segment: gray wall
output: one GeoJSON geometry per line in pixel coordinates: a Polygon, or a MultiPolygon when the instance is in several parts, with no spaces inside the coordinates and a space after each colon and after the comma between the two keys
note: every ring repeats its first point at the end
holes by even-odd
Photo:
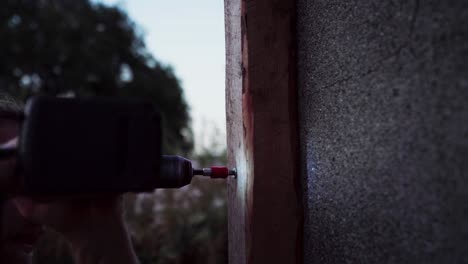
{"type": "Polygon", "coordinates": [[[468,263],[468,0],[444,1],[384,1],[298,0],[298,53],[301,141],[305,211],[305,263],[468,263]]]}

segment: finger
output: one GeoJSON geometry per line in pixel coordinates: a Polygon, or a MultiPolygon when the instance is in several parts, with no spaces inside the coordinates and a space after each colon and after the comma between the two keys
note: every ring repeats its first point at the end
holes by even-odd
{"type": "Polygon", "coordinates": [[[0,145],[0,148],[10,149],[11,148],[16,148],[18,144],[18,137],[16,137],[12,139],[3,144],[0,145]]]}
{"type": "Polygon", "coordinates": [[[18,198],[14,198],[13,201],[19,212],[22,216],[26,218],[30,218],[33,214],[34,207],[35,205],[34,201],[28,198],[24,197],[16,197],[18,198]]]}
{"type": "Polygon", "coordinates": [[[16,197],[12,199],[13,203],[16,207],[20,215],[29,220],[35,223],[42,224],[49,224],[54,222],[53,217],[59,218],[52,213],[57,213],[61,211],[53,208],[58,207],[57,204],[47,204],[39,203],[32,199],[27,197],[16,197]]]}

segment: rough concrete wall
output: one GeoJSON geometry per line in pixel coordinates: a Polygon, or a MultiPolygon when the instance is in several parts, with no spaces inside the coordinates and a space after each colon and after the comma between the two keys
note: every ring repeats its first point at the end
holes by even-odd
{"type": "Polygon", "coordinates": [[[305,263],[468,263],[468,2],[464,0],[441,1],[321,0],[298,0],[298,79],[300,103],[304,198],[305,206],[305,263]]]}

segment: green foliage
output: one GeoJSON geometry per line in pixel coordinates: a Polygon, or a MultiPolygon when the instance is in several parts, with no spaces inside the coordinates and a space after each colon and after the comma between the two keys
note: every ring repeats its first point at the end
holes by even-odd
{"type": "Polygon", "coordinates": [[[191,185],[177,190],[157,190],[154,194],[142,195],[127,195],[127,217],[130,229],[134,238],[134,244],[142,264],[195,264],[199,263],[208,264],[227,263],[227,231],[226,188],[223,182],[211,182],[207,179],[194,179],[191,185]]]}
{"type": "Polygon", "coordinates": [[[87,0],[43,0],[39,1],[21,0],[3,1],[0,11],[0,68],[0,89],[6,90],[14,95],[24,99],[32,95],[39,94],[57,95],[70,94],[78,96],[108,96],[141,98],[154,102],[159,108],[164,118],[165,152],[188,153],[192,147],[188,110],[179,81],[170,68],[159,64],[146,49],[141,35],[139,35],[134,24],[121,9],[92,3],[87,0]]]}
{"type": "MultiPolygon", "coordinates": [[[[174,190],[156,190],[153,194],[137,195],[127,195],[127,218],[134,240],[142,264],[212,264],[227,263],[227,209],[226,198],[227,192],[224,180],[215,180],[195,177],[189,186],[174,190]]],[[[202,133],[211,140],[205,142],[191,159],[200,167],[225,164],[226,160],[226,151],[223,142],[224,138],[216,127],[205,126],[210,130],[202,133]]]]}

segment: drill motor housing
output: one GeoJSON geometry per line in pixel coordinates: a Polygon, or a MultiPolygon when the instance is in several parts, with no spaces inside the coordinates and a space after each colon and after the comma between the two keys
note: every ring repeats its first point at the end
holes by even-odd
{"type": "Polygon", "coordinates": [[[54,195],[69,195],[134,192],[148,192],[158,188],[176,188],[190,183],[192,176],[190,161],[176,157],[161,157],[161,142],[162,134],[160,114],[151,103],[136,101],[108,99],[79,99],[44,97],[36,97],[28,101],[25,110],[25,118],[21,125],[17,156],[19,167],[18,179],[21,193],[31,196],[54,195]],[[186,170],[185,175],[173,173],[177,166],[186,170]],[[161,166],[163,160],[167,160],[166,165],[161,166]]]}

